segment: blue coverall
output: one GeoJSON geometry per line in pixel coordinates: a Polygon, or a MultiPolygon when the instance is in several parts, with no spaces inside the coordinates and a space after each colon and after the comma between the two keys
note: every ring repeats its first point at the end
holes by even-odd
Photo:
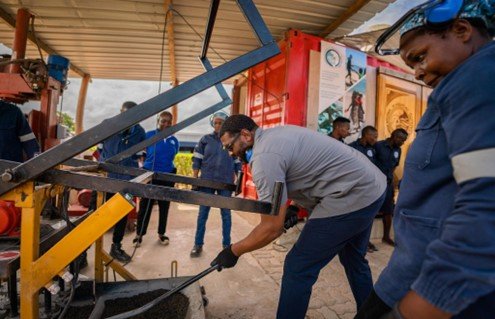
{"type": "Polygon", "coordinates": [[[454,318],[494,318],[495,314],[495,97],[493,79],[495,72],[495,42],[490,42],[444,78],[431,94],[426,111],[416,129],[417,135],[409,150],[405,163],[405,168],[394,216],[396,247],[389,263],[382,273],[375,286],[376,293],[388,306],[392,306],[412,289],[431,304],[447,312],[454,314],[454,318]]]}

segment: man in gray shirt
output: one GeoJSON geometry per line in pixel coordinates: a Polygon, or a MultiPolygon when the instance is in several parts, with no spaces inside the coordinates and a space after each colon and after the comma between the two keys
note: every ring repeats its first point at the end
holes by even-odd
{"type": "MultiPolygon", "coordinates": [[[[294,126],[283,126],[264,130],[258,127],[251,118],[244,115],[234,115],[225,121],[220,132],[222,144],[233,156],[237,156],[250,165],[260,201],[271,201],[275,181],[285,182],[282,203],[290,199],[310,211],[310,216],[298,240],[286,257],[280,297],[277,318],[304,318],[309,302],[312,287],[318,277],[319,271],[338,254],[345,271],[358,307],[359,308],[372,289],[371,272],[365,257],[373,219],[382,204],[386,187],[386,177],[364,155],[354,149],[324,135],[305,128],[294,126]]],[[[224,249],[211,263],[220,269],[233,267],[242,254],[258,249],[267,245],[283,233],[286,210],[284,205],[277,216],[261,215],[261,221],[248,236],[224,249]]]]}

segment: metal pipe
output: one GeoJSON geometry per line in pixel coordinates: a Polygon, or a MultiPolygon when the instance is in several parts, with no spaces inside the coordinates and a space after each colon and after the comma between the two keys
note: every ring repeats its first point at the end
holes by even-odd
{"type": "MultiPolygon", "coordinates": [[[[11,60],[21,60],[25,58],[27,42],[29,27],[29,22],[32,15],[26,8],[20,8],[17,12],[15,30],[12,49],[13,49],[11,60]]],[[[14,73],[18,74],[21,73],[21,68],[19,63],[11,63],[7,68],[7,73],[14,73]]]]}
{"type": "Polygon", "coordinates": [[[216,20],[216,16],[219,8],[220,0],[212,0],[211,2],[209,14],[207,21],[206,29],[204,38],[203,39],[202,52],[200,58],[202,59],[206,57],[209,46],[210,40],[211,40],[211,36],[214,26],[216,20]]]}

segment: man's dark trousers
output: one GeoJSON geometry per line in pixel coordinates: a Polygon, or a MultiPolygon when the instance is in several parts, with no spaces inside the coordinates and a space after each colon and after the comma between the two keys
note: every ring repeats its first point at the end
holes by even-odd
{"type": "Polygon", "coordinates": [[[338,254],[341,264],[345,267],[346,274],[358,308],[362,305],[372,290],[373,285],[370,268],[365,257],[373,220],[383,202],[385,193],[380,198],[370,205],[360,210],[339,216],[325,218],[309,219],[302,231],[298,240],[286,257],[280,297],[277,314],[277,319],[304,319],[310,299],[312,287],[318,277],[320,270],[325,266],[338,254]]]}
{"type": "MultiPolygon", "coordinates": [[[[141,198],[139,207],[139,211],[137,221],[137,232],[140,236],[144,236],[147,232],[153,206],[155,200],[146,198],[141,198]]],[[[170,204],[170,201],[158,200],[159,212],[159,217],[158,234],[165,235],[170,204]]],[[[153,180],[152,184],[157,185],[169,187],[174,187],[175,183],[157,180],[153,180]]]]}

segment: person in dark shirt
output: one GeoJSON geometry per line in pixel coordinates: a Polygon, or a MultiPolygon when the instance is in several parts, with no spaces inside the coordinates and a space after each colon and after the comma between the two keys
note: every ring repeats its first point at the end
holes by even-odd
{"type": "Polygon", "coordinates": [[[362,129],[361,138],[359,138],[355,141],[349,144],[349,145],[362,153],[367,156],[367,158],[371,161],[376,165],[376,151],[374,147],[377,141],[378,135],[377,129],[372,126],[367,126],[362,129]]]}
{"type": "Polygon", "coordinates": [[[344,117],[338,117],[333,121],[332,126],[332,132],[328,135],[344,143],[344,139],[350,135],[350,120],[344,117]]]}
{"type": "Polygon", "coordinates": [[[390,238],[390,231],[392,223],[392,216],[394,208],[394,193],[393,176],[395,168],[399,165],[401,154],[401,147],[407,139],[408,135],[406,130],[400,128],[393,131],[390,137],[384,140],[377,142],[375,145],[377,165],[386,176],[387,178],[387,184],[386,197],[380,211],[383,217],[384,232],[382,240],[383,242],[393,246],[395,245],[394,241],[390,238]]]}
{"type": "MultiPolygon", "coordinates": [[[[146,135],[144,129],[138,124],[108,138],[101,144],[97,147],[100,153],[99,161],[103,162],[137,144],[146,139],[146,135]]],[[[112,244],[110,254],[114,258],[122,262],[129,262],[131,258],[122,248],[122,241],[124,236],[127,223],[127,214],[115,225],[113,232],[112,244]]],[[[144,152],[139,152],[127,158],[126,158],[119,162],[119,165],[138,168],[138,161],[142,159],[144,152]]],[[[121,174],[109,173],[107,177],[117,179],[128,180],[132,179],[132,176],[121,174]]],[[[120,112],[124,112],[136,106],[137,104],[131,101],[123,102],[120,112]]],[[[106,200],[110,199],[115,193],[106,193],[106,200]]]]}
{"type": "Polygon", "coordinates": [[[32,158],[36,153],[40,152],[40,148],[35,136],[30,127],[23,113],[16,105],[0,100],[0,158],[11,161],[22,162],[26,159],[32,158]]]}
{"type": "Polygon", "coordinates": [[[470,319],[495,318],[495,101],[493,77],[495,70],[495,0],[457,0],[453,1],[428,1],[412,9],[381,36],[375,51],[382,53],[400,53],[402,59],[415,73],[415,78],[434,88],[428,99],[428,105],[416,128],[416,135],[408,151],[394,216],[395,240],[397,244],[389,261],[375,284],[374,289],[355,318],[360,319],[389,319],[410,318],[433,319],[470,319]],[[392,37],[397,38],[400,45],[396,50],[381,48],[392,37]]]}
{"type": "MultiPolygon", "coordinates": [[[[376,152],[374,146],[377,143],[378,133],[376,128],[372,126],[367,126],[362,129],[361,138],[359,138],[355,141],[349,144],[349,145],[365,155],[373,164],[377,165],[376,160],[376,152]]],[[[368,252],[378,251],[377,247],[373,243],[369,242],[368,245],[368,252]]]]}

